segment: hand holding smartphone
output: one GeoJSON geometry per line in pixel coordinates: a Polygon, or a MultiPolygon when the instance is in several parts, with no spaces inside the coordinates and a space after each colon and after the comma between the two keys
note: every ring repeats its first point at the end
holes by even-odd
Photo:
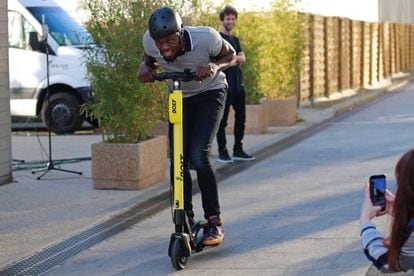
{"type": "Polygon", "coordinates": [[[384,174],[380,175],[374,175],[370,176],[369,182],[370,190],[370,197],[373,204],[373,205],[377,206],[381,206],[381,211],[384,211],[386,207],[386,200],[385,196],[386,190],[386,176],[387,175],[384,174]]]}

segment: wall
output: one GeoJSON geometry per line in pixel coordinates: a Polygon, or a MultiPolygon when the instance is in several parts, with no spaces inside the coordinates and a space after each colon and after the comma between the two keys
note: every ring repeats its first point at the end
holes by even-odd
{"type": "Polygon", "coordinates": [[[379,0],[379,21],[383,22],[387,21],[403,23],[414,24],[414,2],[411,0],[379,0]]]}
{"type": "Polygon", "coordinates": [[[11,182],[11,131],[10,108],[9,76],[8,73],[8,37],[7,26],[8,28],[7,19],[7,1],[0,1],[0,184],[3,184],[11,182]]]}

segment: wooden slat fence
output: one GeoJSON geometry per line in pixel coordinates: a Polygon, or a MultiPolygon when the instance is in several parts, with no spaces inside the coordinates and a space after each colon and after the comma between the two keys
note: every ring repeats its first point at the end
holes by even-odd
{"type": "Polygon", "coordinates": [[[313,103],[316,98],[329,97],[334,93],[350,89],[358,91],[381,81],[397,73],[409,70],[414,67],[414,25],[387,22],[383,23],[373,23],[334,17],[326,17],[310,14],[304,14],[305,28],[305,45],[299,84],[299,104],[313,103]]]}

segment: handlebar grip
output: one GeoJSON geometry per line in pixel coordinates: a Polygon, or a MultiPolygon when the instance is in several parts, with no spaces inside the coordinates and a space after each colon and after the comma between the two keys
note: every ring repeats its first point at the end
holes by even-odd
{"type": "Polygon", "coordinates": [[[152,75],[154,80],[161,81],[167,79],[168,79],[165,75],[165,73],[156,73],[158,74],[154,74],[152,75]]]}

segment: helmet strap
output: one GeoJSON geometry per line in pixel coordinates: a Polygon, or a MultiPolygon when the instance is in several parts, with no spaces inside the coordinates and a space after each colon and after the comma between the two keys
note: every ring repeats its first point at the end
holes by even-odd
{"type": "Polygon", "coordinates": [[[177,56],[181,56],[185,54],[185,43],[186,43],[184,35],[184,32],[185,31],[181,30],[178,35],[179,39],[179,43],[180,49],[178,53],[177,52],[177,56]]]}

